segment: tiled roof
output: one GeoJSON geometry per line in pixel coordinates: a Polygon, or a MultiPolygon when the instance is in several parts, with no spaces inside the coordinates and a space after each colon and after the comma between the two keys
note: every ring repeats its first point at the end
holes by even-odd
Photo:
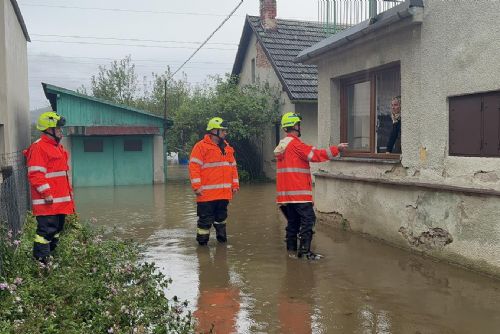
{"type": "Polygon", "coordinates": [[[246,21],[237,55],[233,69],[233,75],[239,75],[251,35],[251,32],[255,33],[283,86],[291,100],[317,100],[317,67],[314,65],[307,65],[293,62],[294,58],[303,50],[313,45],[329,36],[324,27],[321,23],[302,21],[277,19],[277,30],[273,31],[265,31],[262,26],[260,17],[252,16],[247,16],[246,21]]]}

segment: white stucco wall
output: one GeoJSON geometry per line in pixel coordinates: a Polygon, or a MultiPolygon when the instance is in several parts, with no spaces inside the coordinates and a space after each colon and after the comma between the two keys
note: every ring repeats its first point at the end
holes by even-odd
{"type": "Polygon", "coordinates": [[[0,139],[0,150],[7,153],[20,151],[29,145],[29,104],[28,81],[27,48],[27,42],[12,5],[10,1],[3,1],[0,5],[0,120],[0,124],[3,124],[3,128],[0,133],[4,137],[0,139]]]}
{"type": "MultiPolygon", "coordinates": [[[[401,71],[402,118],[402,152],[400,165],[366,162],[334,162],[322,164],[321,168],[330,173],[404,182],[421,182],[457,186],[500,190],[500,158],[449,157],[448,152],[448,96],[500,90],[500,22],[498,18],[500,2],[484,0],[476,1],[425,1],[421,25],[394,24],[353,43],[349,46],[318,57],[311,62],[319,65],[319,145],[340,141],[339,78],[360,71],[400,61],[401,71]]],[[[317,209],[321,212],[330,213],[330,217],[339,215],[348,221],[351,228],[399,245],[408,245],[398,231],[399,227],[406,227],[416,235],[433,227],[440,227],[449,231],[455,240],[440,251],[427,251],[433,255],[460,263],[485,272],[500,274],[500,225],[498,219],[500,215],[500,197],[465,195],[458,192],[440,192],[404,186],[382,186],[375,183],[316,178],[316,193],[317,209]],[[416,212],[412,219],[407,212],[413,206],[416,212]]]]}
{"type": "Polygon", "coordinates": [[[155,135],[153,138],[153,181],[155,184],[160,183],[165,183],[165,162],[164,145],[163,136],[159,135],[155,135]]]}
{"type": "MultiPolygon", "coordinates": [[[[318,132],[317,131],[317,103],[293,103],[290,100],[270,62],[259,45],[255,34],[252,34],[243,63],[241,71],[239,85],[245,85],[252,84],[252,59],[256,59],[256,67],[255,71],[256,83],[262,83],[267,82],[272,87],[276,88],[280,93],[280,113],[283,114],[287,112],[299,112],[303,116],[302,133],[302,139],[307,143],[313,145],[317,145],[318,132]]],[[[273,152],[276,145],[275,142],[276,134],[273,126],[263,131],[262,142],[256,144],[262,152],[263,160],[263,170],[267,178],[275,179],[276,173],[275,162],[273,152]]],[[[280,137],[284,137],[285,133],[280,130],[280,137]]]]}

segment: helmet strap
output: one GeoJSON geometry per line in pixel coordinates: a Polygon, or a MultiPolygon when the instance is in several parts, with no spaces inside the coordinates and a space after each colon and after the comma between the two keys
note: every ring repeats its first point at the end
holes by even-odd
{"type": "Polygon", "coordinates": [[[61,140],[61,138],[57,137],[55,134],[55,128],[49,128],[45,130],[42,132],[50,136],[51,137],[59,144],[61,140]],[[53,129],[52,131],[48,131],[51,129],[53,129]]]}

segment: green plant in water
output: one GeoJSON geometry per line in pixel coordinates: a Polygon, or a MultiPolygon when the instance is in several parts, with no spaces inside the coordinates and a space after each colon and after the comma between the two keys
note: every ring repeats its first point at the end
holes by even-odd
{"type": "Polygon", "coordinates": [[[23,231],[17,240],[12,240],[12,235],[5,231],[0,234],[0,258],[2,265],[0,276],[0,333],[154,333],[194,333],[194,322],[190,312],[186,310],[187,303],[178,301],[176,297],[169,301],[164,292],[171,281],[162,274],[154,264],[140,262],[140,247],[133,242],[117,240],[103,240],[101,235],[87,224],[80,225],[76,216],[69,217],[58,248],[53,259],[47,266],[41,265],[32,259],[32,242],[36,227],[34,217],[29,217],[23,231]]]}

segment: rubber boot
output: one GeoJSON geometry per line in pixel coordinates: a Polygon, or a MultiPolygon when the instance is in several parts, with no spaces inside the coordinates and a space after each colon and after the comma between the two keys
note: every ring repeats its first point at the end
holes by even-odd
{"type": "Polygon", "coordinates": [[[322,256],[318,254],[313,253],[310,249],[312,240],[312,237],[307,237],[305,238],[301,238],[299,247],[298,256],[300,258],[304,257],[309,260],[316,260],[321,258],[322,256]]]}
{"type": "Polygon", "coordinates": [[[208,229],[204,229],[198,228],[196,239],[198,243],[200,246],[204,246],[208,243],[210,235],[210,230],[208,229]]]}
{"type": "Polygon", "coordinates": [[[216,232],[216,237],[219,243],[226,243],[227,241],[226,227],[226,223],[225,222],[223,223],[215,223],[214,225],[216,232]]]}
{"type": "Polygon", "coordinates": [[[286,239],[286,243],[287,251],[290,252],[297,252],[297,239],[296,237],[294,238],[288,238],[286,239]]]}

